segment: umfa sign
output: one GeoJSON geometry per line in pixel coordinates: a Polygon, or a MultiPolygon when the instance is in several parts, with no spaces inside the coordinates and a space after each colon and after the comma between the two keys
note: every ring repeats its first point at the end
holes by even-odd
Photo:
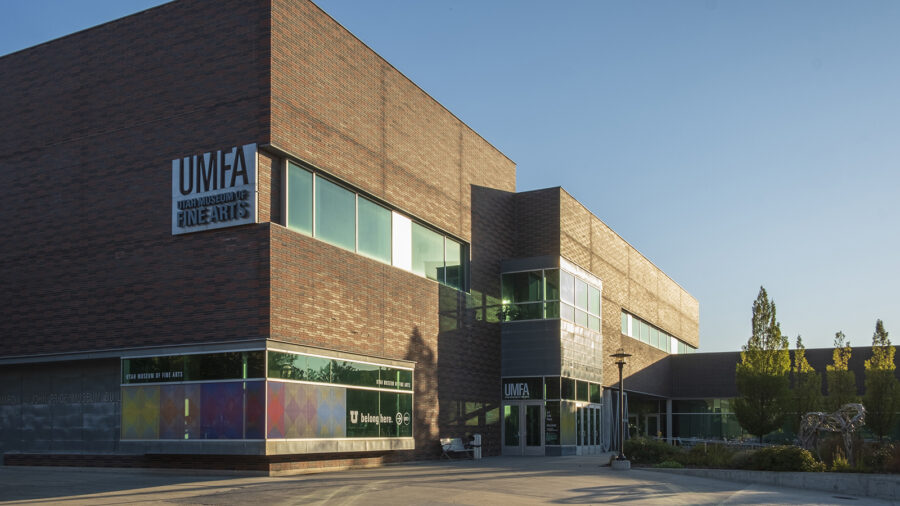
{"type": "Polygon", "coordinates": [[[254,223],[257,219],[257,147],[255,143],[200,154],[196,154],[172,160],[172,234],[175,235],[254,223]]]}
{"type": "Polygon", "coordinates": [[[504,400],[516,400],[543,399],[543,379],[539,377],[531,377],[529,378],[504,378],[502,381],[502,391],[504,400]]]}

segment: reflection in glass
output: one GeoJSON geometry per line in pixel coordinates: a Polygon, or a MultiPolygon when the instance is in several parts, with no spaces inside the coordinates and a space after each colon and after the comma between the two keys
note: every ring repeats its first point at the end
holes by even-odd
{"type": "Polygon", "coordinates": [[[575,304],[576,308],[581,309],[586,311],[588,308],[588,292],[587,288],[588,286],[585,282],[580,279],[576,278],[575,281],[575,304]]]}
{"type": "Polygon", "coordinates": [[[519,409],[519,405],[504,405],[504,444],[507,446],[520,446],[520,438],[519,409]]]}
{"type": "Polygon", "coordinates": [[[356,213],[355,194],[333,183],[322,178],[316,178],[315,191],[315,236],[319,239],[351,251],[356,251],[355,243],[356,213]]]}
{"type": "Polygon", "coordinates": [[[542,280],[541,271],[530,271],[505,274],[502,275],[502,297],[505,302],[515,303],[522,302],[533,302],[542,300],[542,280]]]}
{"type": "Polygon", "coordinates": [[[559,300],[560,294],[559,285],[560,287],[559,271],[558,269],[544,270],[545,284],[545,295],[544,299],[550,301],[559,300]]]}
{"type": "Polygon", "coordinates": [[[358,250],[360,254],[367,256],[386,263],[391,263],[391,212],[385,208],[360,196],[358,200],[358,250]]]}
{"type": "Polygon", "coordinates": [[[462,250],[461,244],[449,238],[445,238],[445,254],[444,281],[447,285],[458,289],[462,288],[463,273],[462,250]]]}
{"type": "Polygon", "coordinates": [[[416,223],[412,223],[411,237],[412,247],[412,272],[426,277],[433,280],[443,282],[444,280],[442,275],[444,268],[444,237],[416,223]]]}
{"type": "Polygon", "coordinates": [[[530,404],[526,406],[526,446],[541,446],[542,433],[541,428],[541,423],[542,419],[541,414],[543,406],[530,404]]]}
{"type": "Polygon", "coordinates": [[[312,200],[313,174],[290,162],[288,168],[287,209],[288,207],[287,227],[308,235],[312,235],[312,200]]]}
{"type": "Polygon", "coordinates": [[[565,271],[560,270],[560,283],[559,287],[560,291],[560,299],[570,304],[575,304],[575,279],[573,275],[565,271]]]}
{"type": "Polygon", "coordinates": [[[600,295],[600,291],[596,288],[592,286],[588,286],[588,311],[595,315],[600,315],[600,308],[601,304],[600,295]]]}

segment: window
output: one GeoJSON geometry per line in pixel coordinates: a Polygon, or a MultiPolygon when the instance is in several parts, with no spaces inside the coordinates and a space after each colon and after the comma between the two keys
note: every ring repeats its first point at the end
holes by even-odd
{"type": "Polygon", "coordinates": [[[358,197],[358,231],[357,240],[359,253],[386,263],[391,263],[391,211],[367,199],[358,197]]]}
{"type": "Polygon", "coordinates": [[[504,301],[519,303],[522,302],[535,302],[543,300],[542,286],[543,282],[542,271],[530,271],[528,272],[522,272],[506,274],[502,274],[502,297],[504,301]]]}
{"type": "Polygon", "coordinates": [[[412,245],[412,272],[426,277],[433,280],[443,282],[444,258],[444,238],[440,235],[425,227],[413,222],[411,239],[412,245]]]}
{"type": "Polygon", "coordinates": [[[464,279],[462,253],[463,249],[461,244],[449,238],[445,238],[445,256],[444,279],[444,283],[450,286],[459,289],[463,289],[462,280],[464,279]]]}
{"type": "Polygon", "coordinates": [[[288,228],[378,261],[404,269],[463,291],[468,290],[468,246],[416,222],[411,219],[336,183],[323,178],[290,161],[287,166],[285,224],[288,228]]]}
{"type": "Polygon", "coordinates": [[[312,201],[313,174],[290,162],[288,165],[287,198],[288,205],[287,210],[287,227],[308,235],[312,235],[312,201]]]}
{"type": "Polygon", "coordinates": [[[355,194],[341,187],[322,178],[316,178],[315,187],[315,236],[319,239],[332,244],[352,251],[356,251],[355,242],[356,215],[355,202],[355,194]]]}
{"type": "Polygon", "coordinates": [[[677,338],[622,310],[621,315],[621,330],[622,334],[629,336],[651,345],[668,353],[673,353],[673,339],[677,344],[676,350],[679,354],[695,352],[696,349],[684,343],[677,338]]]}

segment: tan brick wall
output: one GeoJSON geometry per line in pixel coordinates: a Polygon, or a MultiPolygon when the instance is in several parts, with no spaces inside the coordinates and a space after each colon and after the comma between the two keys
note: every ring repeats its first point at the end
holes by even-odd
{"type": "MultiPolygon", "coordinates": [[[[589,270],[603,281],[603,311],[602,320],[605,355],[611,354],[620,346],[633,355],[626,375],[639,373],[665,357],[666,353],[632,338],[622,336],[620,315],[623,309],[637,316],[695,346],[699,346],[699,305],[693,297],[567,193],[559,189],[561,256],[589,270]]],[[[617,369],[607,356],[604,363],[604,383],[608,385],[617,382],[617,369]]],[[[660,386],[649,383],[644,386],[650,390],[660,386]]]]}

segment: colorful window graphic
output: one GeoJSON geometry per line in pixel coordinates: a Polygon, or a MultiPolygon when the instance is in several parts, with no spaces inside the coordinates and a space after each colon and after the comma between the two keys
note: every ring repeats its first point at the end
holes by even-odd
{"type": "Polygon", "coordinates": [[[121,439],[263,439],[264,381],[235,381],[230,382],[127,386],[122,386],[122,422],[121,439]]]}
{"type": "Polygon", "coordinates": [[[360,437],[412,437],[412,370],[357,361],[285,352],[268,351],[268,379],[263,377],[267,353],[259,350],[204,354],[129,358],[122,360],[123,377],[121,439],[126,440],[213,440],[349,438],[360,437]]]}

